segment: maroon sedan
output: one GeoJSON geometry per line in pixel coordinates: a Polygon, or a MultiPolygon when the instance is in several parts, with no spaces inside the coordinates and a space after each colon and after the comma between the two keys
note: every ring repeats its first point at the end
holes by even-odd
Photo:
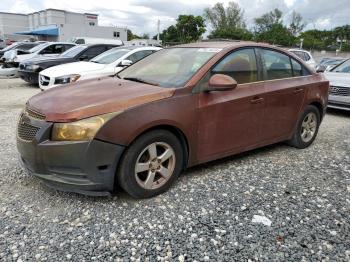
{"type": "Polygon", "coordinates": [[[20,117],[17,133],[17,144],[23,165],[33,174],[41,178],[48,185],[58,189],[88,194],[103,195],[113,192],[118,184],[131,195],[138,198],[154,196],[167,190],[185,168],[216,159],[282,141],[286,141],[296,148],[306,148],[314,141],[327,105],[329,83],[323,76],[312,71],[296,56],[276,47],[250,42],[202,42],[168,48],[151,55],[125,69],[116,76],[83,81],[45,91],[31,98],[20,117]]]}

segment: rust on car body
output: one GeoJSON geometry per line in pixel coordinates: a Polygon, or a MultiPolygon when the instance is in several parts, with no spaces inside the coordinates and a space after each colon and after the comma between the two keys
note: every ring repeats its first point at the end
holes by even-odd
{"type": "MultiPolygon", "coordinates": [[[[180,86],[160,86],[111,77],[85,81],[52,89],[37,95],[29,100],[27,106],[37,112],[44,115],[47,122],[70,122],[112,112],[121,112],[108,121],[97,131],[93,140],[123,147],[127,149],[140,137],[151,130],[168,130],[181,140],[185,162],[184,166],[188,167],[227,156],[278,142],[291,140],[300,124],[300,118],[310,105],[318,110],[321,120],[324,115],[327,104],[329,83],[324,76],[313,71],[298,57],[280,48],[265,44],[250,42],[201,42],[177,46],[173,48],[204,49],[209,52],[213,51],[213,55],[202,65],[194,70],[192,76],[180,86]],[[248,49],[254,57],[256,68],[239,71],[240,77],[249,81],[241,82],[234,77],[230,79],[212,70],[229,56],[248,49]],[[277,77],[282,74],[279,63],[270,63],[267,68],[270,51],[289,59],[291,66],[290,77],[277,77]],[[220,83],[217,90],[208,88],[207,84],[220,83]],[[249,70],[254,73],[246,75],[249,70]],[[268,69],[272,72],[270,78],[268,69]],[[295,69],[291,65],[295,62],[295,69]]],[[[146,67],[153,57],[160,57],[168,48],[153,54],[125,70],[131,70],[139,65],[146,67]]],[[[244,56],[238,58],[240,65],[245,65],[242,61],[244,56]]]]}
{"type": "Polygon", "coordinates": [[[174,93],[175,89],[166,89],[154,86],[122,80],[117,81],[110,77],[105,78],[100,78],[88,81],[83,81],[79,84],[68,87],[59,87],[48,90],[33,97],[28,101],[28,106],[45,115],[45,120],[52,122],[66,122],[73,121],[101,114],[125,110],[136,106],[172,96],[174,93]]]}

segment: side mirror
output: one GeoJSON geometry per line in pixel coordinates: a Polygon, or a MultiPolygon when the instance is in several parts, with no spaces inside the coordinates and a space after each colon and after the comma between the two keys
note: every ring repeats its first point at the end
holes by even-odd
{"type": "Polygon", "coordinates": [[[85,61],[89,60],[88,56],[87,55],[83,55],[79,57],[80,62],[81,61],[85,61]]]}
{"type": "Polygon", "coordinates": [[[126,67],[124,66],[130,66],[133,62],[130,60],[122,60],[120,64],[120,66],[126,67]]]}
{"type": "Polygon", "coordinates": [[[317,73],[321,73],[325,72],[327,68],[325,67],[327,66],[321,65],[317,67],[316,70],[317,73]]]}
{"type": "Polygon", "coordinates": [[[215,74],[209,78],[209,87],[204,91],[209,91],[207,92],[214,91],[223,91],[235,89],[237,87],[237,83],[236,80],[231,77],[227,75],[221,74],[215,74]]]}

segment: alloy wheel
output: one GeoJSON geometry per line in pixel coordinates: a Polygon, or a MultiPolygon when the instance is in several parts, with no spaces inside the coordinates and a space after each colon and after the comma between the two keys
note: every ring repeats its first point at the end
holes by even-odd
{"type": "Polygon", "coordinates": [[[169,180],[173,173],[175,168],[176,161],[175,152],[169,144],[162,142],[154,142],[146,147],[139,155],[136,162],[135,167],[135,177],[137,182],[141,187],[145,189],[150,190],[156,189],[161,187],[169,180]]]}
{"type": "Polygon", "coordinates": [[[301,133],[301,137],[302,141],[306,143],[310,142],[313,138],[316,132],[317,128],[317,117],[315,113],[313,112],[309,112],[305,117],[302,122],[301,133]]]}

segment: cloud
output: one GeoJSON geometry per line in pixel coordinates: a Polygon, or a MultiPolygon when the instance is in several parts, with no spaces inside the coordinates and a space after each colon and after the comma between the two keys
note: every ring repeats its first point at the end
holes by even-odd
{"type": "MultiPolygon", "coordinates": [[[[127,27],[137,34],[148,33],[152,35],[156,34],[158,18],[161,22],[161,29],[166,29],[169,25],[174,24],[179,14],[187,14],[202,15],[204,8],[212,6],[217,2],[222,2],[226,5],[230,0],[147,0],[125,0],[121,1],[99,0],[77,0],[73,1],[69,0],[1,0],[0,11],[28,13],[42,9],[49,8],[63,9],[70,11],[99,13],[99,25],[111,25],[127,27]]],[[[337,0],[337,2],[326,0],[235,0],[245,11],[245,19],[248,27],[254,26],[254,18],[259,16],[275,8],[282,10],[284,14],[283,18],[286,23],[289,22],[289,16],[293,10],[301,13],[307,25],[307,29],[317,28],[324,29],[328,29],[345,24],[350,22],[348,16],[350,9],[349,0],[337,0]]]]}

